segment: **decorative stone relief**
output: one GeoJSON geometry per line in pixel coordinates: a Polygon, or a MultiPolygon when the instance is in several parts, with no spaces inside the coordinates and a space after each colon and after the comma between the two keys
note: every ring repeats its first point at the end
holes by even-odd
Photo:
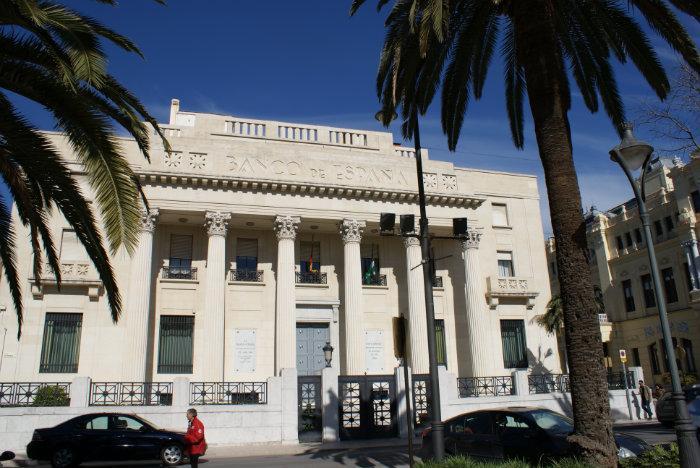
{"type": "Polygon", "coordinates": [[[274,221],[274,230],[278,240],[287,239],[295,239],[298,229],[300,221],[300,217],[286,216],[277,216],[274,221]]]}
{"type": "Polygon", "coordinates": [[[688,208],[683,208],[679,215],[679,224],[686,225],[693,227],[695,224],[695,215],[688,210],[688,208]]]}
{"type": "Polygon", "coordinates": [[[182,153],[178,152],[167,152],[164,157],[164,164],[169,167],[176,168],[180,167],[182,159],[182,153]]]}
{"type": "Polygon", "coordinates": [[[353,219],[344,219],[339,225],[339,229],[342,239],[344,243],[354,242],[359,243],[361,239],[364,227],[366,225],[364,221],[360,221],[353,219]]]}
{"type": "Polygon", "coordinates": [[[424,184],[425,188],[430,189],[436,189],[438,188],[437,179],[437,174],[433,173],[424,173],[423,176],[424,184]]]}
{"type": "Polygon", "coordinates": [[[200,153],[189,153],[188,165],[193,169],[204,169],[207,165],[207,161],[206,154],[200,153]]]}
{"type": "Polygon", "coordinates": [[[148,210],[142,209],[140,224],[140,229],[141,231],[153,233],[155,229],[156,222],[159,215],[159,210],[154,208],[148,210]]]}
{"type": "Polygon", "coordinates": [[[456,191],[457,189],[457,180],[456,176],[452,175],[443,174],[442,177],[442,186],[444,190],[449,191],[456,191]]]}
{"type": "Polygon", "coordinates": [[[482,233],[474,229],[468,229],[466,236],[461,242],[462,248],[463,250],[472,249],[478,249],[482,233]]]}
{"type": "Polygon", "coordinates": [[[205,216],[205,223],[207,230],[209,236],[226,236],[228,224],[232,214],[225,212],[216,212],[207,212],[205,216]]]}

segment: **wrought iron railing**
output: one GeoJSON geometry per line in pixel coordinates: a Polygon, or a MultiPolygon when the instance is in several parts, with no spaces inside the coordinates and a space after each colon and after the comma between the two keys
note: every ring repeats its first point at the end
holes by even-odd
{"type": "Polygon", "coordinates": [[[13,382],[11,383],[0,383],[0,407],[40,406],[69,406],[70,383],[64,382],[13,382]],[[64,399],[53,395],[50,401],[35,401],[37,393],[40,389],[46,387],[55,387],[59,389],[58,393],[64,395],[64,399]]]}
{"type": "Polygon", "coordinates": [[[162,278],[165,279],[178,279],[197,280],[197,267],[169,267],[165,266],[167,267],[163,267],[162,278]]]}
{"type": "Polygon", "coordinates": [[[511,376],[494,376],[490,377],[462,377],[457,379],[458,383],[459,398],[490,396],[505,396],[514,394],[514,390],[513,381],[511,376]]]}
{"type": "Polygon", "coordinates": [[[386,275],[382,274],[376,274],[378,275],[364,276],[363,274],[362,281],[362,285],[377,286],[387,286],[387,280],[386,275]]]}
{"type": "Polygon", "coordinates": [[[191,393],[190,404],[195,405],[231,405],[254,404],[267,404],[267,382],[194,382],[190,384],[191,393]]]}
{"type": "MultiPolygon", "coordinates": [[[[623,372],[619,371],[621,372],[608,373],[607,378],[608,386],[609,390],[620,390],[625,388],[624,383],[624,377],[623,372]]],[[[633,371],[626,371],[627,383],[627,388],[632,389],[636,388],[635,381],[635,377],[633,371]]]]}
{"type": "Polygon", "coordinates": [[[251,282],[263,282],[263,271],[261,270],[233,269],[230,273],[230,281],[251,282]]]}
{"type": "Polygon", "coordinates": [[[172,406],[172,398],[173,384],[169,382],[91,382],[89,405],[94,406],[172,406]]]}
{"type": "Polygon", "coordinates": [[[569,374],[530,374],[528,377],[528,389],[530,394],[540,394],[558,392],[570,392],[569,378],[569,374]]]}
{"type": "Polygon", "coordinates": [[[431,401],[430,378],[429,374],[415,374],[412,376],[413,392],[413,403],[414,425],[415,428],[425,427],[431,421],[431,401]]]}
{"type": "Polygon", "coordinates": [[[327,284],[327,274],[319,272],[296,272],[296,284],[327,284]]]}
{"type": "Polygon", "coordinates": [[[433,276],[432,286],[435,288],[443,288],[443,277],[441,276],[435,276],[434,278],[433,276]]]}

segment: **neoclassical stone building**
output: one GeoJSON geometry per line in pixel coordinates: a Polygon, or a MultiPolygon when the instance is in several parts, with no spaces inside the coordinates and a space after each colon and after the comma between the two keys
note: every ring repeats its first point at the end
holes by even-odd
{"type": "MultiPolygon", "coordinates": [[[[22,338],[17,341],[14,311],[6,283],[0,284],[0,331],[4,330],[0,382],[65,381],[78,374],[99,381],[168,381],[185,376],[194,381],[259,381],[294,367],[300,376],[318,374],[325,365],[322,348],[328,341],[334,349],[331,365],[342,375],[390,375],[398,364],[393,348],[392,318],[403,315],[409,323],[409,362],[415,374],[428,372],[427,335],[420,249],[415,239],[378,235],[380,213],[418,214],[414,150],[394,144],[392,134],[184,112],[173,99],[170,122],[162,126],[173,148],[168,154],[154,134],[151,164],[142,159],[133,140],[119,139],[150,201],[150,210],[142,216],[140,240],[133,256],[120,253],[113,260],[125,306],[122,320],[113,324],[99,278],[66,221],[57,216],[50,223],[60,250],[64,284],[59,292],[47,273],[40,288],[32,283],[30,243],[18,242],[25,314],[22,338]]],[[[550,297],[537,185],[535,176],[459,168],[449,162],[430,160],[425,152],[424,174],[432,233],[450,236],[453,218],[468,217],[469,235],[462,241],[443,239],[433,241],[436,274],[434,288],[438,360],[457,376],[506,376],[516,369],[561,372],[556,341],[533,322],[550,297]]],[[[75,161],[63,136],[49,133],[51,139],[68,160],[75,161]]]]}

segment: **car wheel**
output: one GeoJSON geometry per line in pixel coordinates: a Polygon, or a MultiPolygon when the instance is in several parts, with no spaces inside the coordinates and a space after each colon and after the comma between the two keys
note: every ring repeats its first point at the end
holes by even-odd
{"type": "Polygon", "coordinates": [[[161,455],[161,460],[165,466],[175,466],[181,463],[183,459],[183,451],[181,446],[176,444],[170,444],[162,448],[161,455]]]}
{"type": "Polygon", "coordinates": [[[52,455],[51,463],[52,467],[57,468],[69,468],[74,467],[78,465],[77,457],[75,452],[72,448],[66,447],[61,447],[54,451],[52,455]]]}

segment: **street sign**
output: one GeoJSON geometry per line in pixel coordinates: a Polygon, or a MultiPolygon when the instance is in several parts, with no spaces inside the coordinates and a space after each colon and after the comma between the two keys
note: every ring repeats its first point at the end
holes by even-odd
{"type": "Polygon", "coordinates": [[[622,349],[620,349],[619,352],[620,359],[622,363],[626,363],[627,361],[626,350],[622,349]]]}

